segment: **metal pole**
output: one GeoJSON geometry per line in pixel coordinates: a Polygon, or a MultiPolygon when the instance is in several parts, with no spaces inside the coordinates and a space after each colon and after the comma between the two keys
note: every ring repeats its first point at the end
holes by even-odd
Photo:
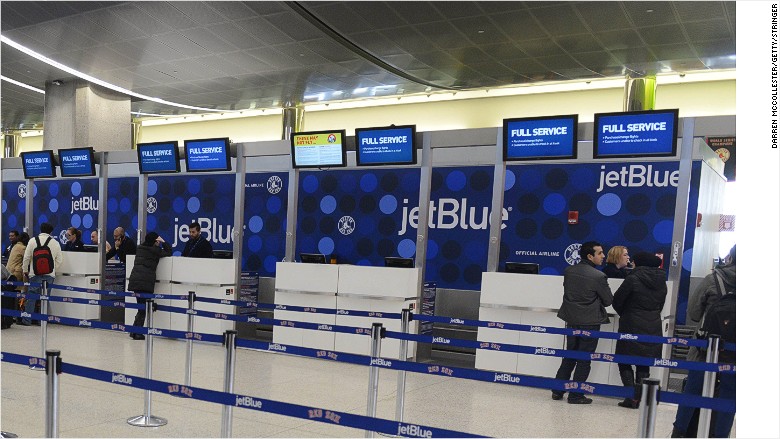
{"type": "MultiPolygon", "coordinates": [[[[224,334],[224,340],[226,349],[225,366],[223,392],[228,393],[233,393],[234,386],[235,364],[235,355],[236,351],[235,338],[238,331],[232,330],[226,330],[224,334]]],[[[223,405],[221,432],[221,437],[232,437],[232,406],[228,405],[223,405]]]]}
{"type": "MultiPolygon", "coordinates": [[[[396,420],[399,422],[403,422],[404,407],[405,400],[406,370],[398,370],[396,401],[396,420]]],[[[405,334],[409,334],[409,329],[411,317],[411,309],[402,309],[401,332],[405,334]]],[[[408,340],[402,339],[400,340],[399,355],[399,360],[406,361],[408,357],[408,340]]]]}
{"type": "Polygon", "coordinates": [[[191,334],[187,341],[187,348],[185,372],[185,386],[191,386],[192,365],[193,343],[192,334],[194,327],[194,317],[195,291],[189,291],[188,304],[188,308],[190,312],[187,317],[187,332],[191,334]]]}
{"type": "MultiPolygon", "coordinates": [[[[158,427],[168,424],[166,419],[154,416],[151,413],[152,398],[151,391],[147,389],[145,392],[144,414],[132,417],[127,420],[128,424],[135,426],[148,427],[158,427]]],[[[151,380],[152,376],[153,342],[153,336],[151,331],[147,331],[146,342],[146,369],[145,378],[151,380]]],[[[148,329],[153,329],[153,300],[149,298],[146,302],[146,320],[148,329]]]]}
{"type": "MultiPolygon", "coordinates": [[[[47,352],[46,348],[47,346],[47,323],[48,317],[40,321],[41,333],[41,358],[46,358],[47,352]]],[[[46,315],[48,314],[48,299],[47,295],[48,289],[48,283],[45,279],[42,283],[40,298],[41,304],[41,314],[46,315]]],[[[35,370],[45,370],[45,368],[37,364],[30,366],[30,369],[35,370]]],[[[30,301],[30,298],[26,299],[30,301]]]]}
{"type": "Polygon", "coordinates": [[[45,368],[47,377],[46,380],[46,429],[45,436],[48,438],[59,438],[59,418],[58,414],[59,408],[59,378],[58,376],[61,372],[60,350],[49,350],[45,352],[46,364],[45,368]]]}
{"type": "Polygon", "coordinates": [[[658,379],[645,378],[642,384],[642,391],[640,403],[640,410],[639,423],[637,437],[642,438],[649,438],[654,437],[654,432],[658,400],[657,399],[660,382],[658,379]]]}
{"type": "MultiPolygon", "coordinates": [[[[375,361],[379,358],[381,350],[381,345],[382,323],[373,323],[371,333],[371,364],[369,367],[369,383],[367,403],[367,416],[372,418],[376,417],[379,375],[379,368],[375,365],[375,361]]],[[[365,438],[374,438],[374,431],[370,429],[366,429],[365,438]]]]}
{"type": "MultiPolygon", "coordinates": [[[[697,437],[705,438],[709,437],[709,432],[711,416],[711,409],[700,408],[700,411],[697,437]]],[[[712,364],[717,363],[719,351],[720,335],[709,335],[708,341],[708,345],[706,357],[706,362],[712,364]]],[[[717,373],[708,371],[704,373],[704,379],[702,389],[702,396],[710,398],[714,397],[714,391],[717,373]]]]}

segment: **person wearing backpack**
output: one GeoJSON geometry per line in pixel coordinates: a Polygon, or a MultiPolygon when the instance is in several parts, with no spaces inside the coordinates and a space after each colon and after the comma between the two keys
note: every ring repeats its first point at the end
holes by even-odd
{"type": "MultiPolygon", "coordinates": [[[[33,284],[40,284],[36,286],[32,285],[28,288],[28,294],[40,294],[42,289],[40,285],[44,280],[53,284],[56,273],[56,269],[62,264],[62,252],[59,242],[50,235],[53,231],[53,226],[48,223],[42,223],[40,227],[41,233],[37,236],[29,241],[23,258],[22,269],[25,280],[33,284]]],[[[33,313],[35,309],[36,300],[25,300],[25,312],[29,314],[33,313]]],[[[21,318],[20,324],[24,326],[31,326],[31,320],[29,317],[21,318]]]]}
{"type": "MultiPolygon", "coordinates": [[[[736,305],[736,244],[730,251],[724,266],[716,266],[711,274],[705,277],[699,286],[689,298],[687,312],[690,319],[698,325],[697,335],[702,338],[707,338],[711,334],[721,335],[721,347],[718,362],[736,364],[735,352],[721,350],[726,342],[735,343],[736,327],[735,321],[736,305]]],[[[694,407],[679,406],[673,426],[672,437],[696,437],[690,434],[692,424],[698,421],[694,414],[699,411],[694,407]]],[[[733,424],[734,413],[713,411],[713,426],[710,437],[728,437],[733,424]]],[[[736,400],[736,374],[717,374],[720,381],[719,398],[736,400]]],[[[705,372],[691,370],[688,375],[683,393],[701,396],[705,372]]],[[[706,361],[706,348],[690,347],[688,354],[687,361],[706,361]]]]}

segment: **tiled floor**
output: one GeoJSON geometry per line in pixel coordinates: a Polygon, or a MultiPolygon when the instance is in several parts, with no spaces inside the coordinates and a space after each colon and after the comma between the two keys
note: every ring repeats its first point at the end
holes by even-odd
{"type": "MultiPolygon", "coordinates": [[[[405,421],[482,435],[502,437],[631,437],[636,435],[639,412],[618,407],[615,399],[595,397],[592,406],[574,406],[550,399],[550,392],[545,390],[409,373],[407,379],[405,421]]],[[[221,405],[152,393],[152,414],[168,419],[168,425],[156,429],[128,426],[126,418],[143,413],[144,391],[63,374],[60,380],[60,436],[65,437],[216,437],[220,435],[221,405]]],[[[237,355],[235,391],[245,395],[365,415],[369,369],[362,366],[239,349],[237,355]]],[[[64,362],[141,376],[145,374],[145,342],[131,340],[127,335],[101,330],[49,325],[48,348],[61,350],[64,362]]],[[[19,365],[2,363],[2,414],[0,428],[23,437],[41,437],[44,433],[44,374],[19,365]]],[[[364,431],[234,407],[233,437],[364,437],[364,431]]],[[[217,390],[223,387],[224,349],[217,345],[195,344],[192,385],[217,390]]],[[[185,342],[159,338],[154,344],[153,379],[180,383],[184,381],[185,342]]],[[[1,347],[4,352],[40,356],[40,328],[15,326],[2,332],[1,347]]],[[[381,370],[380,377],[378,417],[393,419],[395,412],[396,372],[381,370]]],[[[656,421],[656,437],[668,437],[677,406],[660,404],[656,421]]]]}

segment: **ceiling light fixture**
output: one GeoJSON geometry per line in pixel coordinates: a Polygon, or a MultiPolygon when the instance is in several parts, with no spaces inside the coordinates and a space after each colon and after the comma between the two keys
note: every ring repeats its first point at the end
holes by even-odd
{"type": "MultiPolygon", "coordinates": [[[[24,53],[49,65],[90,82],[123,94],[166,105],[196,110],[211,112],[221,112],[226,111],[208,108],[185,105],[138,93],[132,91],[115,85],[79,71],[53,60],[30,49],[14,41],[3,35],[0,35],[0,42],[4,43],[24,53]]],[[[230,112],[235,110],[226,110],[230,112]]]]}
{"type": "Polygon", "coordinates": [[[21,87],[38,93],[45,94],[45,91],[41,89],[23,83],[4,76],[0,75],[0,79],[2,80],[21,87]]]}
{"type": "Polygon", "coordinates": [[[64,83],[64,81],[59,79],[57,79],[52,81],[52,84],[56,86],[62,86],[64,83]]]}

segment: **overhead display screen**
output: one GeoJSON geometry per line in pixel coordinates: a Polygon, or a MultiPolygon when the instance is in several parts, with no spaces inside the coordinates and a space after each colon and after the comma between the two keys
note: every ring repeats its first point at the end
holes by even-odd
{"type": "Polygon", "coordinates": [[[93,151],[92,147],[83,148],[59,149],[58,152],[62,178],[63,177],[93,176],[96,174],[95,169],[95,165],[93,151]]]}
{"type": "Polygon", "coordinates": [[[346,166],[346,158],[345,143],[346,137],[345,130],[333,130],[329,131],[307,132],[293,133],[291,142],[292,150],[292,162],[294,168],[315,168],[342,167],[346,166]]]}
{"type": "Polygon", "coordinates": [[[577,137],[578,115],[565,115],[563,116],[555,116],[524,118],[504,119],[503,125],[504,129],[503,156],[505,161],[556,159],[577,158],[577,137]]]}
{"type": "Polygon", "coordinates": [[[141,174],[172,173],[179,172],[180,168],[178,142],[174,141],[166,142],[144,143],[137,145],[139,169],[141,174]]]}
{"type": "Polygon", "coordinates": [[[54,163],[54,156],[52,151],[46,150],[47,151],[22,152],[21,155],[23,166],[23,171],[25,179],[40,178],[49,178],[57,176],[54,163]]]}
{"type": "Polygon", "coordinates": [[[678,109],[595,114],[594,123],[594,138],[593,142],[594,158],[665,156],[675,156],[677,149],[677,133],[678,109]]]}
{"type": "Polygon", "coordinates": [[[216,138],[214,139],[185,140],[184,143],[186,168],[188,172],[231,171],[231,164],[228,138],[216,138]]]}
{"type": "Polygon", "coordinates": [[[375,128],[359,128],[355,130],[356,154],[356,161],[358,166],[405,164],[416,164],[416,144],[415,140],[416,128],[413,124],[408,126],[395,126],[375,128]]]}

